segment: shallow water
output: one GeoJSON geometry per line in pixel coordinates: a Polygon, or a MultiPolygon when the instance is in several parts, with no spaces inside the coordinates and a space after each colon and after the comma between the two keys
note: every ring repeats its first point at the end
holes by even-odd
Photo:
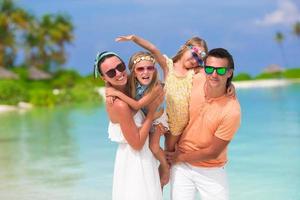
{"type": "MultiPolygon", "coordinates": [[[[116,145],[107,139],[107,126],[108,122],[104,107],[94,106],[82,106],[80,107],[61,107],[50,109],[35,109],[23,113],[13,112],[0,114],[0,199],[9,200],[55,199],[59,200],[72,199],[89,200],[102,199],[111,199],[111,189],[114,157],[116,145]]],[[[229,174],[231,193],[231,200],[251,199],[260,200],[270,199],[274,200],[285,199],[295,200],[300,199],[300,109],[299,105],[300,99],[300,85],[296,84],[285,87],[262,89],[249,89],[237,90],[242,109],[242,125],[229,147],[229,162],[227,168],[229,174]]],[[[168,186],[164,194],[165,199],[169,199],[168,186]]]]}

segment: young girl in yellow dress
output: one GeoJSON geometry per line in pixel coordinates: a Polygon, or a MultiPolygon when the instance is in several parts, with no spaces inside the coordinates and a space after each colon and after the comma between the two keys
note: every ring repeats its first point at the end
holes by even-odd
{"type": "Polygon", "coordinates": [[[167,134],[166,143],[166,149],[169,151],[174,151],[175,145],[189,120],[189,101],[192,84],[192,77],[199,68],[204,66],[204,61],[207,51],[208,51],[206,42],[202,39],[198,37],[193,37],[187,41],[185,43],[180,49],[175,56],[171,59],[166,56],[162,55],[160,51],[151,43],[144,39],[134,35],[130,35],[126,36],[117,37],[116,41],[132,41],[151,52],[163,71],[165,83],[166,99],[166,109],[170,131],[171,134],[167,134]]]}

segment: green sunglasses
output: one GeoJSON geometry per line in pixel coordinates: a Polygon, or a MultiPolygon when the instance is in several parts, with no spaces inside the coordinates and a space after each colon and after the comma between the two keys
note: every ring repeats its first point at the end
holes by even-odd
{"type": "Polygon", "coordinates": [[[204,69],[206,74],[213,74],[213,73],[215,70],[217,74],[222,76],[225,75],[228,70],[228,68],[226,67],[218,67],[218,68],[211,66],[205,66],[204,69]]]}

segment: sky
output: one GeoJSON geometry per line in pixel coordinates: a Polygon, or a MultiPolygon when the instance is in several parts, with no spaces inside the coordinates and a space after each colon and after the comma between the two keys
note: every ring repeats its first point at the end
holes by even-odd
{"type": "Polygon", "coordinates": [[[176,0],[78,0],[53,0],[49,1],[35,0],[16,0],[16,4],[24,8],[37,16],[41,16],[47,13],[63,13],[69,15],[75,27],[74,33],[75,37],[73,43],[67,46],[68,60],[64,67],[74,69],[85,75],[92,73],[94,59],[97,53],[108,50],[118,53],[126,62],[133,53],[143,49],[130,42],[116,43],[115,38],[121,35],[136,34],[152,42],[159,48],[161,52],[172,58],[184,42],[195,35],[206,40],[209,49],[220,47],[225,48],[234,56],[236,73],[248,73],[254,76],[262,72],[268,65],[277,64],[285,68],[300,67],[300,38],[292,34],[292,27],[295,22],[300,21],[300,0],[229,0],[225,1],[197,0],[184,1],[176,0]],[[282,44],[286,60],[284,60],[279,44],[275,40],[275,34],[279,31],[284,34],[285,38],[282,44]]]}

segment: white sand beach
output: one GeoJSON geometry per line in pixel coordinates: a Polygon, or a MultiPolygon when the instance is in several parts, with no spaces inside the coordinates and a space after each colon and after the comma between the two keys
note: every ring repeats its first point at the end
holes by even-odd
{"type": "Polygon", "coordinates": [[[259,80],[243,81],[239,81],[233,82],[233,83],[237,89],[257,88],[263,88],[276,87],[280,87],[295,83],[300,83],[300,79],[271,79],[267,80],[259,80]]]}
{"type": "Polygon", "coordinates": [[[29,103],[23,102],[19,102],[18,105],[12,106],[14,105],[0,105],[0,113],[4,113],[14,111],[22,111],[30,109],[34,106],[33,105],[29,103]]]}
{"type": "Polygon", "coordinates": [[[17,107],[16,106],[4,105],[0,105],[0,113],[11,111],[16,111],[17,109],[17,107]]]}

